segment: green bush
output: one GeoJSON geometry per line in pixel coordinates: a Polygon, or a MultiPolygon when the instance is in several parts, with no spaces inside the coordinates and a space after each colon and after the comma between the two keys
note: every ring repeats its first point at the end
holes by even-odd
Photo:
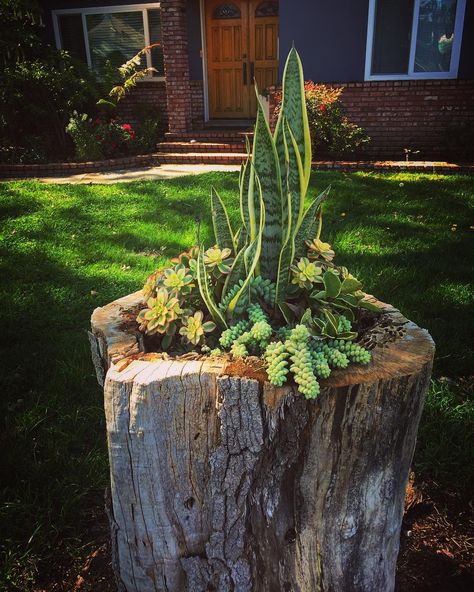
{"type": "Polygon", "coordinates": [[[135,131],[130,123],[121,123],[116,120],[112,119],[108,121],[98,118],[93,119],[86,114],[78,114],[76,111],[71,118],[66,129],[74,144],[75,154],[76,160],[83,161],[97,160],[103,158],[110,158],[123,155],[131,152],[135,152],[136,140],[136,135],[135,131]]]}
{"type": "MultiPolygon", "coordinates": [[[[307,81],[305,85],[305,97],[311,136],[312,148],[317,158],[328,157],[336,159],[344,158],[361,152],[370,139],[362,128],[351,122],[344,114],[340,99],[343,89],[328,86],[307,81]]],[[[279,113],[282,93],[278,92],[275,97],[276,103],[276,113],[279,113]]]]}
{"type": "Polygon", "coordinates": [[[20,162],[38,162],[66,157],[72,154],[73,147],[65,131],[67,123],[74,110],[83,111],[94,108],[98,95],[97,84],[88,69],[82,64],[72,59],[66,52],[49,51],[43,58],[9,65],[4,70],[0,80],[0,124],[2,128],[3,145],[15,149],[0,152],[0,158],[8,160],[16,156],[20,162]],[[42,138],[38,142],[35,138],[42,138]]]}

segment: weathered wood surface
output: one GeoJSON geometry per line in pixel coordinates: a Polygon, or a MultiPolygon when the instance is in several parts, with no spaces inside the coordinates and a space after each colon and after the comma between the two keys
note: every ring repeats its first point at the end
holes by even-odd
{"type": "MultiPolygon", "coordinates": [[[[134,359],[141,345],[135,336],[123,335],[125,351],[120,352],[120,315],[115,304],[107,327],[107,307],[94,311],[92,335],[101,340],[101,367],[108,368],[104,389],[111,474],[112,509],[111,514],[115,569],[120,590],[139,592],[157,591],[182,592],[218,591],[252,592],[351,592],[360,591],[389,592],[393,590],[405,491],[425,394],[430,377],[434,345],[428,333],[406,320],[397,310],[385,305],[385,310],[395,326],[404,330],[404,335],[374,350],[371,365],[332,373],[316,401],[306,401],[294,388],[276,388],[245,377],[227,377],[223,359],[193,361],[134,359]],[[134,361],[124,360],[132,349],[134,361]]],[[[139,292],[124,302],[132,307],[140,297],[139,292]]]]}

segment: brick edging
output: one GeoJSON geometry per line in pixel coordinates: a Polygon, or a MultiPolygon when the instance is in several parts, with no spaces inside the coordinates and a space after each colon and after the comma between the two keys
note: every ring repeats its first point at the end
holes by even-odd
{"type": "Polygon", "coordinates": [[[0,178],[20,177],[37,177],[51,175],[60,175],[65,173],[76,174],[91,172],[103,172],[119,168],[127,168],[152,164],[156,164],[156,154],[151,153],[97,161],[79,162],[66,162],[39,164],[0,164],[0,178]]]}
{"type": "Polygon", "coordinates": [[[436,161],[331,161],[312,161],[312,168],[316,170],[336,170],[344,172],[364,171],[369,172],[416,172],[438,174],[474,174],[474,164],[470,164],[466,163],[460,164],[436,161]]]}
{"type": "MultiPolygon", "coordinates": [[[[160,162],[166,161],[166,155],[159,152],[142,155],[97,161],[77,163],[71,162],[43,164],[0,164],[0,178],[4,179],[15,178],[26,178],[50,176],[65,176],[69,174],[76,174],[92,172],[107,172],[115,169],[141,167],[148,165],[159,166],[160,162]]],[[[345,172],[363,171],[368,172],[420,172],[436,174],[474,174],[474,164],[460,164],[432,161],[313,161],[312,168],[316,170],[331,170],[345,172]]],[[[218,155],[220,164],[233,163],[238,154],[218,155]]],[[[192,164],[200,164],[200,155],[194,155],[192,164]]],[[[186,160],[186,152],[183,152],[181,156],[186,160]]],[[[213,164],[211,160],[207,159],[206,164],[213,164]]],[[[203,152],[202,156],[210,156],[203,152]]],[[[246,158],[242,154],[242,161],[246,158]]]]}

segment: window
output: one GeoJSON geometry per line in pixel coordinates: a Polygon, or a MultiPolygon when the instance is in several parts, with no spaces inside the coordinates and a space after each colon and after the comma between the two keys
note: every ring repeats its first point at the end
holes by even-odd
{"type": "Polygon", "coordinates": [[[365,74],[365,80],[409,79],[426,78],[457,78],[465,5],[465,0],[369,0],[369,16],[365,74]]]}
{"type": "MultiPolygon", "coordinates": [[[[57,47],[69,51],[73,56],[86,62],[90,68],[100,73],[108,62],[117,68],[148,45],[161,42],[161,15],[159,3],[150,4],[56,10],[52,12],[57,47]]],[[[163,77],[164,73],[162,46],[154,48],[142,58],[142,67],[155,67],[154,77],[163,77]]]]}

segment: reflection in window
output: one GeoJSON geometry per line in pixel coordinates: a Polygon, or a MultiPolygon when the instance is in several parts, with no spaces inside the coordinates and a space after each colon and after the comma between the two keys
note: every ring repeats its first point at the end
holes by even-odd
{"type": "Polygon", "coordinates": [[[234,4],[221,4],[215,8],[213,15],[213,19],[232,19],[241,17],[240,9],[234,4]]]}
{"type": "Polygon", "coordinates": [[[263,17],[278,16],[279,12],[279,7],[278,2],[274,1],[264,1],[259,4],[256,9],[255,14],[256,17],[263,17]]]}
{"type": "Polygon", "coordinates": [[[454,38],[454,30],[457,0],[421,0],[420,4],[414,68],[415,72],[449,72],[450,68],[452,47],[454,38]]]}
{"type": "MultiPolygon", "coordinates": [[[[86,15],[88,39],[90,50],[92,68],[100,73],[108,62],[116,68],[124,63],[144,47],[144,32],[142,12],[132,12],[97,14],[86,15]]],[[[146,67],[145,59],[143,55],[141,67],[146,67]]]]}

